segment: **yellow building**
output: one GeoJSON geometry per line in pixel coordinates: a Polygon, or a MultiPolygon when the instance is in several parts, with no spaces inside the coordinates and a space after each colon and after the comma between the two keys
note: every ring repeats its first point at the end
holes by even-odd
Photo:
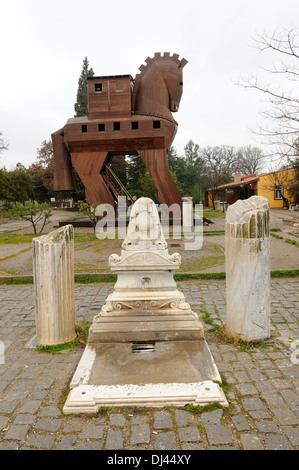
{"type": "Polygon", "coordinates": [[[295,169],[288,169],[265,173],[260,175],[254,174],[242,177],[240,173],[235,173],[234,181],[208,190],[208,205],[213,208],[213,201],[220,201],[230,205],[240,199],[246,199],[254,195],[263,196],[269,200],[270,208],[281,208],[288,207],[292,202],[288,190],[290,184],[295,174],[295,169]]]}

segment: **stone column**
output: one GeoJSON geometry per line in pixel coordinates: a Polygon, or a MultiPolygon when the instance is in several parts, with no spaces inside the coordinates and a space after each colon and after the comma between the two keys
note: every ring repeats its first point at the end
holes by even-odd
{"type": "Polygon", "coordinates": [[[255,341],[270,338],[270,248],[269,225],[269,203],[266,198],[259,196],[254,196],[246,200],[240,200],[228,207],[226,215],[225,242],[226,264],[226,321],[225,328],[228,335],[246,341],[255,341]]]}
{"type": "Polygon", "coordinates": [[[192,197],[183,197],[182,200],[182,205],[183,225],[183,230],[190,231],[192,230],[194,224],[193,221],[193,212],[192,197]]]}
{"type": "Polygon", "coordinates": [[[67,225],[46,235],[33,239],[33,264],[34,284],[36,303],[36,318],[37,340],[40,345],[53,345],[65,343],[73,340],[76,336],[75,329],[74,283],[74,237],[72,225],[67,225]]]}

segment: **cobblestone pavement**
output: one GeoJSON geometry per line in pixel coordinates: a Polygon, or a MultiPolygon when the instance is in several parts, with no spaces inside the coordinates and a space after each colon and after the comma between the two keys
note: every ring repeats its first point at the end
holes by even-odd
{"type": "MultiPolygon", "coordinates": [[[[205,323],[207,340],[221,375],[228,385],[227,396],[230,404],[229,408],[206,408],[197,413],[191,409],[168,407],[162,409],[144,408],[116,408],[102,409],[95,415],[65,415],[61,412],[63,401],[67,394],[70,381],[83,351],[77,348],[56,354],[42,353],[28,346],[35,333],[34,302],[33,285],[0,286],[0,345],[2,349],[0,357],[0,450],[29,449],[78,449],[129,450],[133,449],[174,450],[242,449],[247,450],[288,450],[299,450],[299,280],[295,279],[272,280],[272,336],[266,348],[242,349],[219,338],[217,333],[208,330],[212,326],[205,323]]],[[[225,321],[225,281],[187,281],[179,285],[195,311],[210,318],[215,325],[225,321]]],[[[76,284],[75,289],[77,324],[86,319],[91,321],[114,285],[104,284],[76,284]]]]}

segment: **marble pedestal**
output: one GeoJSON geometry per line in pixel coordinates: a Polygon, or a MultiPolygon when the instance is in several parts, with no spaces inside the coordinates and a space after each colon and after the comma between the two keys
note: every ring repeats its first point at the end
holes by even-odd
{"type": "Polygon", "coordinates": [[[109,259],[110,270],[118,276],[113,292],[108,296],[99,314],[95,316],[90,330],[88,343],[71,383],[71,390],[64,407],[64,413],[96,412],[100,406],[160,406],[172,405],[183,406],[189,403],[200,404],[215,402],[228,405],[219,383],[221,379],[204,336],[203,327],[196,313],[192,311],[183,294],[177,288],[173,275],[180,265],[180,255],[176,253],[169,255],[155,206],[149,198],[142,198],[136,201],[132,211],[127,236],[122,246],[121,255],[111,255],[109,259]]]}

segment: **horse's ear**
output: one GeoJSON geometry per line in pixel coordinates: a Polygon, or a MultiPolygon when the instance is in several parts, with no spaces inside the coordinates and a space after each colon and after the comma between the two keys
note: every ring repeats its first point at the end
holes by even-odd
{"type": "Polygon", "coordinates": [[[179,67],[179,68],[183,68],[188,62],[187,60],[183,58],[180,62],[179,67]]]}

